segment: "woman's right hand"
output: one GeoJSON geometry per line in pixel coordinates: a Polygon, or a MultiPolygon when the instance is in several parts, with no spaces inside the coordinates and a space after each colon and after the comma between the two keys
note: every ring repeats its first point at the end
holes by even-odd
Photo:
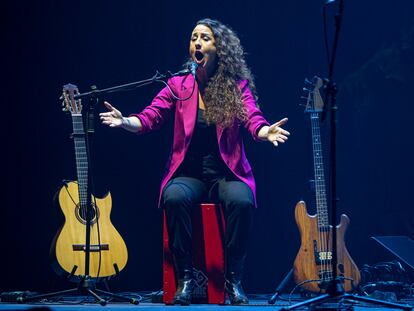
{"type": "Polygon", "coordinates": [[[121,127],[123,124],[123,117],[121,112],[115,108],[108,102],[104,102],[105,107],[109,110],[108,112],[100,113],[99,115],[102,122],[102,124],[108,125],[109,127],[116,128],[121,127]]]}

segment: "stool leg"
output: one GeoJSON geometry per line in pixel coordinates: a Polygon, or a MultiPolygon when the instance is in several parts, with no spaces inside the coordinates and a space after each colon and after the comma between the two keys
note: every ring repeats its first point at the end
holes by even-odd
{"type": "Polygon", "coordinates": [[[225,300],[224,287],[224,262],[223,245],[224,227],[222,211],[220,206],[215,204],[202,204],[201,207],[202,214],[205,254],[205,266],[208,279],[208,303],[224,304],[225,300]]]}

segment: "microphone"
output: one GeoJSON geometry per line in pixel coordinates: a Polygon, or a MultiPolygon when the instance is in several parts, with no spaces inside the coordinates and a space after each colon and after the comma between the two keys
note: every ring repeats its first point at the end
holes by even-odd
{"type": "Polygon", "coordinates": [[[195,79],[196,77],[196,71],[198,67],[198,64],[195,62],[191,62],[188,68],[186,69],[181,70],[175,73],[170,73],[171,76],[179,76],[186,75],[190,73],[192,74],[195,79]]]}
{"type": "Polygon", "coordinates": [[[196,62],[192,61],[190,65],[190,71],[194,78],[196,78],[196,71],[198,67],[198,64],[196,62]]]}

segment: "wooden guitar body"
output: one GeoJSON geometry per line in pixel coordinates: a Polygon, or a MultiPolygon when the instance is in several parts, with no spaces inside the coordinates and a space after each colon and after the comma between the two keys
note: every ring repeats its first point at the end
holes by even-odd
{"type": "MultiPolygon", "coordinates": [[[[52,266],[59,275],[64,275],[74,277],[85,275],[85,261],[86,217],[80,207],[78,185],[76,182],[70,182],[61,188],[58,194],[58,201],[65,218],[64,224],[56,236],[51,251],[52,266]]],[[[106,278],[119,273],[125,266],[128,258],[126,245],[121,236],[111,222],[110,217],[112,200],[109,192],[104,198],[98,198],[92,197],[93,214],[91,215],[90,236],[90,257],[89,276],[93,278],[106,278]]]]}
{"type": "MultiPolygon", "coordinates": [[[[301,245],[294,263],[294,279],[297,284],[304,283],[300,286],[308,291],[317,292],[326,292],[327,281],[332,280],[332,265],[331,261],[332,255],[332,225],[326,230],[321,230],[318,226],[318,215],[309,215],[307,212],[305,201],[301,201],[297,203],[295,210],[295,217],[301,236],[301,245]]],[[[344,238],[349,223],[349,219],[345,214],[341,214],[340,224],[336,227],[337,233],[337,275],[341,281],[345,291],[351,291],[360,283],[360,272],[347,251],[344,238]]]]}

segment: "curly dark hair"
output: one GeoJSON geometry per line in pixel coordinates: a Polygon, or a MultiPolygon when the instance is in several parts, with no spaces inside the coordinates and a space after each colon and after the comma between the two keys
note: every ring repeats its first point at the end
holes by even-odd
{"type": "MultiPolygon", "coordinates": [[[[247,112],[241,98],[241,92],[237,83],[242,80],[248,80],[249,88],[257,101],[256,90],[253,76],[245,61],[245,54],[238,37],[234,31],[229,27],[216,20],[205,18],[197,22],[196,25],[204,25],[210,28],[214,35],[216,45],[218,62],[216,70],[214,74],[210,79],[204,91],[203,99],[206,104],[206,108],[205,115],[207,122],[227,127],[231,126],[236,119],[240,120],[241,122],[246,121],[247,116],[247,112]]],[[[191,59],[185,63],[187,67],[191,59]]]]}

